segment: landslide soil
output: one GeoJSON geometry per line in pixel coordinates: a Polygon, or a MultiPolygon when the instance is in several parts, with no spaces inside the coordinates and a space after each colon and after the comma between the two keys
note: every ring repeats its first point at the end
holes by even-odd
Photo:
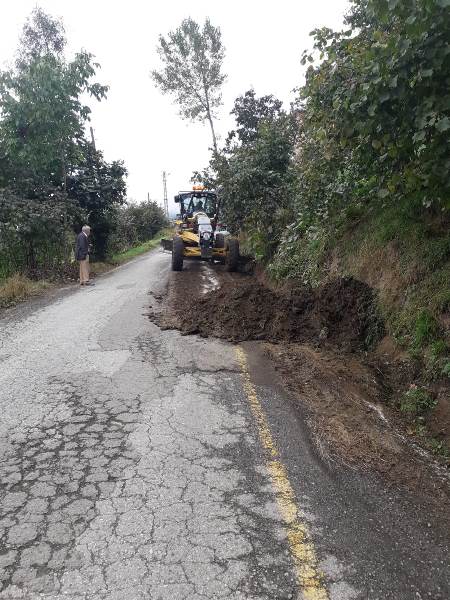
{"type": "MultiPolygon", "coordinates": [[[[279,373],[292,401],[306,413],[316,446],[325,461],[376,472],[391,484],[400,484],[437,505],[447,502],[450,497],[450,482],[447,465],[435,459],[422,449],[412,430],[393,407],[392,399],[415,380],[417,368],[406,356],[391,347],[375,308],[375,298],[371,288],[356,279],[337,279],[316,290],[300,287],[283,290],[272,289],[254,277],[227,273],[217,268],[208,276],[208,267],[191,262],[183,272],[171,274],[166,297],[158,297],[151,310],[149,317],[163,329],[179,329],[184,335],[194,334],[217,337],[234,342],[260,340],[279,373]]],[[[450,429],[448,421],[449,411],[444,408],[444,419],[440,432],[445,439],[450,429]]]]}
{"type": "Polygon", "coordinates": [[[353,279],[338,279],[316,291],[300,287],[281,293],[272,290],[257,281],[254,277],[225,274],[225,279],[218,288],[208,292],[196,289],[192,284],[192,272],[185,271],[169,283],[169,298],[170,310],[160,317],[160,325],[168,327],[174,327],[187,334],[218,337],[235,342],[250,340],[301,341],[321,340],[325,344],[352,351],[364,348],[373,337],[380,334],[382,326],[376,315],[373,294],[370,288],[363,283],[353,279]]]}

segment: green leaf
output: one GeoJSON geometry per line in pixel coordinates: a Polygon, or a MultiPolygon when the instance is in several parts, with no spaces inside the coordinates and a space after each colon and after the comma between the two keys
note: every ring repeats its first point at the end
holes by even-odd
{"type": "Polygon", "coordinates": [[[414,142],[422,141],[425,139],[426,135],[424,131],[419,131],[414,134],[413,139],[414,142]]]}
{"type": "Polygon", "coordinates": [[[396,76],[392,77],[389,83],[389,87],[394,88],[396,88],[398,83],[398,75],[394,75],[396,76]]]}
{"type": "Polygon", "coordinates": [[[438,131],[442,132],[446,131],[450,129],[450,119],[449,117],[445,117],[435,122],[435,127],[438,131]]]}

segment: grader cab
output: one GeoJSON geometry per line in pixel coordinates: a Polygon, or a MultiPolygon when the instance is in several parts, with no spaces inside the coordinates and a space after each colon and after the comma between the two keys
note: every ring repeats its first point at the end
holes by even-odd
{"type": "MultiPolygon", "coordinates": [[[[180,210],[175,223],[175,232],[170,244],[172,251],[172,271],[182,271],[184,259],[194,259],[225,264],[228,271],[234,271],[238,268],[239,256],[239,241],[230,235],[221,225],[219,221],[219,210],[217,194],[212,191],[208,191],[200,186],[194,186],[192,191],[179,192],[174,201],[180,205],[180,210]]],[[[165,247],[169,246],[166,242],[165,247]]]]}

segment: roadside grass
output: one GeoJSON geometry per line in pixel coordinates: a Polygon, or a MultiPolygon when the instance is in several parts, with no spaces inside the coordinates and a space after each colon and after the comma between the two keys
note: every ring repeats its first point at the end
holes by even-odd
{"type": "Polygon", "coordinates": [[[90,263],[90,274],[96,276],[102,275],[102,274],[106,273],[112,269],[117,265],[111,262],[95,261],[91,262],[90,263]]]}
{"type": "MultiPolygon", "coordinates": [[[[0,278],[0,308],[7,308],[15,305],[41,293],[55,285],[44,279],[36,281],[29,278],[19,273],[6,278],[0,278]]],[[[91,272],[96,276],[100,275],[109,271],[118,265],[123,264],[130,260],[155,248],[163,237],[171,235],[171,230],[167,229],[161,231],[150,240],[121,253],[117,253],[113,255],[105,262],[91,262],[91,272]]]]}
{"type": "Polygon", "coordinates": [[[388,333],[415,358],[424,358],[429,373],[438,376],[442,374],[450,360],[450,336],[442,317],[450,312],[450,241],[449,224],[441,216],[425,215],[422,207],[414,205],[409,198],[392,205],[383,205],[369,211],[356,207],[350,207],[345,214],[318,225],[312,237],[300,236],[294,242],[281,244],[277,254],[268,268],[269,274],[279,281],[288,278],[298,279],[314,287],[324,283],[330,277],[351,276],[364,281],[378,290],[378,305],[388,333]]]}
{"type": "Polygon", "coordinates": [[[96,276],[101,275],[110,271],[115,267],[125,263],[157,247],[162,238],[173,235],[171,229],[164,229],[159,232],[150,240],[126,250],[126,251],[115,253],[108,257],[106,261],[98,261],[92,262],[90,266],[92,274],[96,276]]]}
{"type": "Polygon", "coordinates": [[[41,281],[34,281],[29,279],[23,275],[19,274],[16,274],[0,282],[0,308],[5,308],[10,307],[31,297],[39,294],[51,287],[51,284],[45,280],[41,281]]]}
{"type": "Polygon", "coordinates": [[[404,394],[401,400],[400,407],[401,412],[409,415],[413,419],[422,416],[431,410],[436,406],[436,402],[426,390],[415,385],[411,385],[409,389],[404,394]]]}
{"type": "Polygon", "coordinates": [[[108,262],[109,262],[115,265],[122,264],[136,257],[153,249],[158,246],[162,238],[171,234],[170,230],[165,229],[156,234],[152,239],[125,251],[120,253],[113,254],[108,262]]]}
{"type": "Polygon", "coordinates": [[[356,222],[343,224],[330,244],[340,256],[341,268],[347,274],[377,281],[384,277],[389,283],[379,292],[379,305],[388,331],[401,346],[409,351],[412,357],[424,359],[428,372],[438,377],[449,359],[449,337],[441,318],[450,311],[450,236],[448,226],[439,216],[424,216],[423,211],[406,199],[402,204],[380,207],[356,222]]]}
{"type": "Polygon", "coordinates": [[[281,244],[268,269],[269,274],[279,281],[292,278],[314,287],[324,283],[331,277],[351,276],[366,282],[378,292],[378,308],[385,324],[387,333],[415,359],[423,360],[427,377],[436,378],[449,375],[450,353],[450,334],[448,326],[450,310],[450,225],[448,216],[425,211],[420,200],[405,196],[401,201],[373,206],[353,205],[322,222],[316,224],[311,233],[293,234],[281,244]]]}

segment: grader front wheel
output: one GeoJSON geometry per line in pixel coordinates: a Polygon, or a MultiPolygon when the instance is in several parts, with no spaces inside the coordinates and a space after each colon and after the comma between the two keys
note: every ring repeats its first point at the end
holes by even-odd
{"type": "Polygon", "coordinates": [[[239,259],[239,242],[236,238],[232,238],[227,240],[226,266],[227,271],[232,272],[236,271],[238,267],[239,259]]]}
{"type": "Polygon", "coordinates": [[[180,236],[176,236],[173,238],[172,255],[172,271],[182,271],[183,267],[184,251],[184,244],[182,239],[180,236]]]}

